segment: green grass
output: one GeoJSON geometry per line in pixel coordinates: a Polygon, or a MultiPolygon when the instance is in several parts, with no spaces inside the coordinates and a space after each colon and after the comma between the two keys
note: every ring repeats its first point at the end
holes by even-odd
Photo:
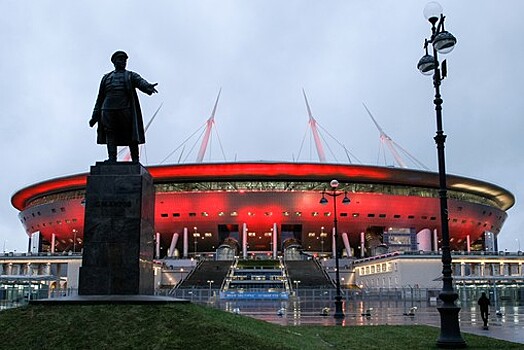
{"type": "MultiPolygon", "coordinates": [[[[250,318],[192,304],[152,305],[88,305],[82,306],[70,305],[48,306],[34,305],[0,312],[0,348],[11,349],[178,349],[248,349],[252,350],[265,349],[319,349],[436,349],[435,343],[439,332],[437,328],[426,326],[355,326],[351,327],[323,326],[279,326],[250,318]]],[[[470,349],[520,349],[523,345],[468,334],[464,335],[470,349]]]]}

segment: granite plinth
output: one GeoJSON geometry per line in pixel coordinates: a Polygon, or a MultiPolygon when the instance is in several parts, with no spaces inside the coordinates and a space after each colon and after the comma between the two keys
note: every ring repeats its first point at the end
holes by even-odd
{"type": "Polygon", "coordinates": [[[79,279],[79,295],[129,295],[138,294],[149,295],[153,293],[154,285],[153,269],[154,203],[154,187],[152,177],[141,164],[125,162],[113,163],[98,163],[93,166],[87,179],[83,258],[79,279]]]}

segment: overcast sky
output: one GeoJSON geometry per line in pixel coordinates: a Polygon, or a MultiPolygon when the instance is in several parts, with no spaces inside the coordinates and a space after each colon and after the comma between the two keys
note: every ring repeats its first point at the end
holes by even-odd
{"type": "MultiPolygon", "coordinates": [[[[23,187],[54,177],[87,172],[90,165],[106,157],[105,148],[95,144],[96,131],[88,127],[101,76],[113,68],[109,58],[115,50],[122,49],[129,53],[128,68],[151,82],[158,82],[158,95],[140,97],[146,123],[162,102],[163,106],[148,132],[143,164],[157,165],[207,120],[220,87],[222,92],[215,119],[219,137],[227,160],[262,160],[291,161],[299,155],[301,161],[317,161],[308,136],[300,146],[307,130],[308,117],[301,92],[305,88],[314,115],[319,123],[363,163],[373,165],[392,165],[394,160],[388,155],[386,162],[379,156],[379,135],[361,103],[366,104],[387,133],[433,171],[437,171],[436,151],[433,139],[435,132],[432,79],[420,74],[415,66],[423,53],[423,42],[431,30],[422,13],[426,1],[416,0],[266,1],[136,1],[0,0],[1,21],[0,96],[2,166],[3,172],[0,190],[0,243],[8,250],[26,251],[27,237],[10,202],[12,194],[23,187]]],[[[446,147],[448,173],[484,180],[504,187],[515,195],[516,201],[499,237],[499,248],[516,251],[518,243],[524,248],[524,211],[519,201],[524,193],[522,152],[524,70],[518,66],[523,59],[524,0],[449,0],[440,2],[446,15],[446,28],[459,39],[455,50],[448,55],[448,77],[442,84],[444,130],[448,136],[446,147]]],[[[205,161],[223,161],[216,135],[205,161]]],[[[343,150],[333,140],[327,140],[338,161],[346,161],[343,150]]],[[[182,159],[195,160],[189,151],[195,141],[187,142],[182,159]]],[[[168,159],[166,163],[176,163],[180,157],[180,151],[168,159]]],[[[337,160],[327,151],[330,162],[337,160]]]]}

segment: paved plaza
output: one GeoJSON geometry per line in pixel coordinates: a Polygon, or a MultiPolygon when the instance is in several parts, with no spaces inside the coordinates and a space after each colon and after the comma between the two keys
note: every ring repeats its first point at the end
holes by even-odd
{"type": "MultiPolygon", "coordinates": [[[[401,301],[374,301],[370,302],[356,301],[347,303],[345,310],[346,316],[341,326],[384,325],[427,325],[440,327],[440,317],[436,306],[419,303],[413,303],[401,301]]],[[[332,316],[333,309],[331,308],[328,315],[324,317],[323,313],[331,306],[332,302],[328,301],[324,302],[318,301],[314,303],[292,300],[277,302],[264,302],[242,301],[222,302],[219,307],[227,311],[235,312],[262,320],[282,325],[336,325],[335,320],[332,316]]],[[[490,311],[489,330],[483,330],[478,306],[462,306],[460,314],[460,326],[462,332],[474,334],[524,344],[524,306],[500,306],[498,314],[493,307],[490,311]]]]}

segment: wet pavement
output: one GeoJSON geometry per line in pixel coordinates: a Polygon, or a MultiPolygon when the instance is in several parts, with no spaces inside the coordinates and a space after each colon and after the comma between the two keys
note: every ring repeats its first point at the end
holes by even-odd
{"type": "MultiPolygon", "coordinates": [[[[435,305],[430,305],[426,303],[413,303],[393,301],[374,301],[370,302],[355,301],[345,304],[345,318],[341,326],[380,325],[427,325],[440,327],[440,316],[435,305]]],[[[332,314],[334,309],[330,309],[327,316],[322,315],[333,303],[328,301],[324,302],[319,301],[312,303],[292,299],[288,301],[259,302],[249,301],[233,301],[220,303],[219,308],[232,312],[235,312],[269,322],[281,325],[323,325],[327,326],[336,324],[332,314]]],[[[460,316],[460,325],[462,333],[469,333],[524,344],[524,306],[501,306],[498,310],[490,309],[489,330],[484,330],[477,305],[461,306],[460,316]]]]}

